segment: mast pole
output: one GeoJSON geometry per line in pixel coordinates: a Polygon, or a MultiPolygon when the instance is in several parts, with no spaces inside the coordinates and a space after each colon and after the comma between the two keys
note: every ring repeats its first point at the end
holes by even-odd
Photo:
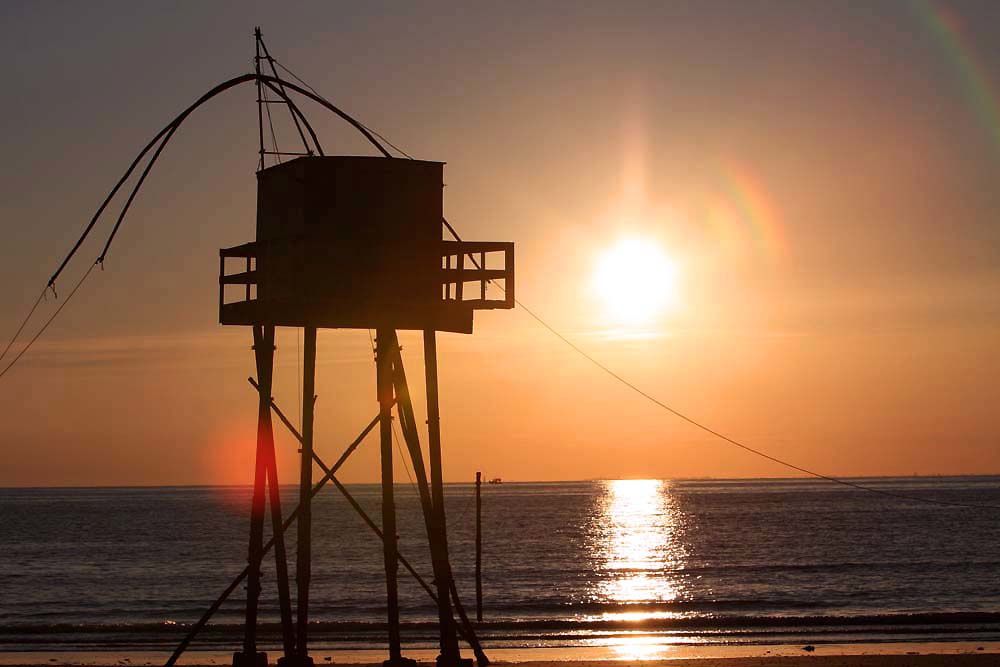
{"type": "Polygon", "coordinates": [[[263,110],[263,106],[262,83],[259,77],[261,74],[260,62],[262,57],[261,52],[262,36],[260,27],[259,26],[254,29],[255,43],[255,50],[254,65],[255,73],[258,77],[256,81],[258,120],[259,154],[259,158],[258,171],[263,170],[265,166],[264,161],[265,152],[264,141],[263,110]]]}

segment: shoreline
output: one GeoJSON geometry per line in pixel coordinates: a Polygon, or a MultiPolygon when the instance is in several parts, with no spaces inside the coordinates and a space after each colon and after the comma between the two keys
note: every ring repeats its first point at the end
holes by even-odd
{"type": "MultiPolygon", "coordinates": [[[[492,662],[542,666],[555,663],[582,666],[590,664],[607,664],[622,665],[640,662],[646,667],[662,664],[679,667],[689,664],[699,667],[764,667],[768,665],[796,666],[800,664],[858,667],[885,665],[1000,665],[1000,641],[984,642],[915,642],[815,644],[809,652],[803,644],[761,645],[711,645],[671,644],[646,636],[614,645],[563,647],[501,648],[486,650],[492,662]]],[[[170,651],[0,651],[0,666],[65,667],[154,667],[164,664],[170,651]]],[[[318,649],[310,652],[317,665],[329,664],[338,666],[380,664],[385,657],[385,649],[318,649]]],[[[193,651],[186,653],[177,663],[186,667],[223,667],[232,664],[232,651],[193,651]]],[[[437,649],[404,649],[405,656],[433,665],[437,649]]],[[[268,654],[271,662],[277,661],[280,651],[272,651],[268,654]]]]}

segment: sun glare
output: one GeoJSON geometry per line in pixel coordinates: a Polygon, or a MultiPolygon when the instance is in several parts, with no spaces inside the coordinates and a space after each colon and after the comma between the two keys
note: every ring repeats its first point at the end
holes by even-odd
{"type": "Polygon", "coordinates": [[[615,324],[629,326],[649,325],[677,303],[677,273],[675,264],[655,241],[638,238],[628,238],[621,240],[603,252],[599,258],[593,276],[592,285],[595,293],[604,304],[607,316],[615,324]]]}
{"type": "Polygon", "coordinates": [[[648,605],[667,603],[678,599],[681,594],[674,572],[682,567],[683,548],[675,533],[682,519],[668,485],[659,480],[612,480],[605,483],[606,493],[603,499],[597,531],[600,567],[604,575],[595,592],[601,601],[624,605],[620,610],[604,612],[601,620],[634,621],[674,617],[674,611],[667,609],[650,609],[648,605]],[[626,605],[647,605],[637,609],[629,609],[626,605]]]}

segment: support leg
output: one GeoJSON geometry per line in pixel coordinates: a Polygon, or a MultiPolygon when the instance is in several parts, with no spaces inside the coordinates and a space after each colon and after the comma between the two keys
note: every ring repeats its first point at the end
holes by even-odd
{"type": "MultiPolygon", "coordinates": [[[[449,586],[451,571],[448,561],[448,543],[446,527],[444,521],[444,490],[441,472],[441,437],[437,389],[437,349],[434,331],[424,331],[424,360],[426,367],[427,393],[427,425],[428,431],[431,475],[428,501],[424,508],[431,553],[431,564],[434,570],[434,583],[437,589],[439,643],[441,651],[436,663],[441,667],[471,664],[471,660],[462,660],[452,614],[449,586]]],[[[420,468],[419,479],[425,487],[427,480],[420,454],[420,446],[417,440],[416,424],[412,423],[413,411],[406,386],[406,376],[403,370],[402,357],[397,354],[398,364],[396,378],[404,386],[396,392],[399,397],[399,408],[409,421],[411,444],[410,449],[414,456],[414,469],[420,468]]]]}
{"type": "Polygon", "coordinates": [[[425,330],[423,334],[428,426],[430,477],[432,508],[432,555],[438,604],[441,652],[436,663],[442,667],[463,664],[460,656],[449,594],[451,575],[449,560],[444,502],[438,393],[436,334],[434,330],[425,330]]]}
{"type": "MultiPolygon", "coordinates": [[[[266,654],[256,652],[256,630],[260,589],[260,568],[263,549],[263,527],[265,508],[265,492],[267,472],[266,434],[265,430],[270,416],[270,407],[262,400],[258,415],[258,422],[248,555],[249,569],[247,580],[247,591],[243,651],[233,655],[233,667],[258,667],[267,663],[266,654]]],[[[273,337],[270,343],[266,340],[264,328],[255,326],[253,330],[254,338],[254,350],[261,383],[270,387],[273,362],[273,337]]]]}
{"type": "Polygon", "coordinates": [[[256,355],[258,376],[268,380],[258,385],[259,403],[259,437],[263,437],[263,452],[266,458],[265,465],[267,473],[268,502],[270,510],[275,555],[276,575],[282,633],[282,640],[285,658],[293,655],[295,648],[295,634],[292,619],[287,560],[284,538],[283,522],[270,406],[271,402],[273,356],[275,334],[273,325],[259,329],[255,328],[255,347],[271,353],[256,355]]]}
{"type": "MultiPolygon", "coordinates": [[[[208,623],[221,606],[244,580],[248,577],[251,565],[249,563],[192,626],[166,662],[164,667],[173,667],[184,653],[198,634],[208,623]]],[[[377,415],[362,431],[358,437],[351,443],[333,466],[325,471],[325,476],[312,487],[311,495],[315,496],[325,485],[367,436],[380,423],[377,415]]],[[[284,533],[297,520],[300,509],[297,505],[283,521],[279,532],[284,533]]],[[[301,443],[301,437],[272,402],[270,404],[286,426],[294,433],[301,443]]],[[[263,547],[264,555],[276,544],[277,539],[275,535],[263,547]]],[[[250,383],[259,390],[257,383],[251,378],[250,383]]]]}
{"type": "Polygon", "coordinates": [[[284,538],[284,523],[282,514],[277,470],[272,441],[272,458],[268,473],[269,504],[272,522],[272,528],[276,565],[276,574],[282,632],[282,642],[285,658],[295,655],[295,630],[292,617],[289,580],[286,550],[284,538]]]}
{"type": "Polygon", "coordinates": [[[297,563],[296,568],[297,590],[297,625],[296,664],[300,667],[307,667],[313,663],[308,654],[308,636],[309,590],[311,578],[311,493],[312,483],[316,346],[317,331],[315,327],[305,327],[304,332],[303,398],[301,463],[300,472],[300,511],[298,523],[297,563]]]}
{"type": "Polygon", "coordinates": [[[394,330],[379,328],[377,332],[376,366],[377,370],[377,392],[380,410],[380,440],[381,466],[383,551],[387,596],[387,620],[389,640],[389,659],[383,663],[386,667],[410,663],[402,658],[397,582],[398,560],[398,542],[394,498],[394,490],[391,409],[393,402],[392,363],[392,350],[397,344],[394,330]]]}
{"type": "MultiPolygon", "coordinates": [[[[447,595],[449,587],[455,589],[447,554],[446,534],[443,530],[443,499],[440,504],[441,512],[436,511],[423,459],[401,355],[397,343],[393,348],[393,377],[401,426],[412,460],[414,473],[420,495],[431,553],[435,581],[441,590],[447,595]]],[[[462,660],[458,648],[456,634],[449,600],[441,600],[435,595],[439,610],[442,652],[438,662],[443,665],[471,665],[471,660],[462,660]]],[[[474,649],[478,659],[483,654],[472,627],[463,618],[463,635],[474,649]]],[[[436,375],[428,387],[434,398],[432,408],[436,408],[436,375]]],[[[432,360],[436,350],[432,349],[432,360]]],[[[430,366],[436,369],[436,363],[430,366]]]]}

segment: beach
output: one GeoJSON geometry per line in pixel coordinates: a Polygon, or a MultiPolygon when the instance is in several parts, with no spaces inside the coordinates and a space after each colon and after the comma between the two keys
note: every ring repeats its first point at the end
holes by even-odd
{"type": "MultiPolygon", "coordinates": [[[[791,667],[807,666],[828,667],[934,667],[941,665],[975,666],[1000,664],[1000,642],[915,642],[799,645],[659,646],[660,650],[642,653],[642,646],[650,649],[659,645],[639,636],[632,645],[572,647],[487,649],[492,664],[514,664],[529,667],[565,666],[580,667],[624,667],[631,665],[646,667],[791,667]]],[[[160,651],[55,651],[51,652],[0,652],[0,667],[156,667],[165,663],[168,654],[160,651]]],[[[341,666],[380,665],[386,656],[384,650],[366,649],[362,650],[318,650],[310,652],[316,664],[341,666]]],[[[232,653],[225,651],[191,651],[177,663],[183,667],[226,667],[232,663],[232,653]]],[[[438,651],[431,649],[404,650],[404,656],[418,660],[421,665],[433,665],[438,651]]],[[[270,664],[276,664],[281,651],[268,652],[270,664]]],[[[472,657],[467,649],[462,655],[472,657]]]]}

